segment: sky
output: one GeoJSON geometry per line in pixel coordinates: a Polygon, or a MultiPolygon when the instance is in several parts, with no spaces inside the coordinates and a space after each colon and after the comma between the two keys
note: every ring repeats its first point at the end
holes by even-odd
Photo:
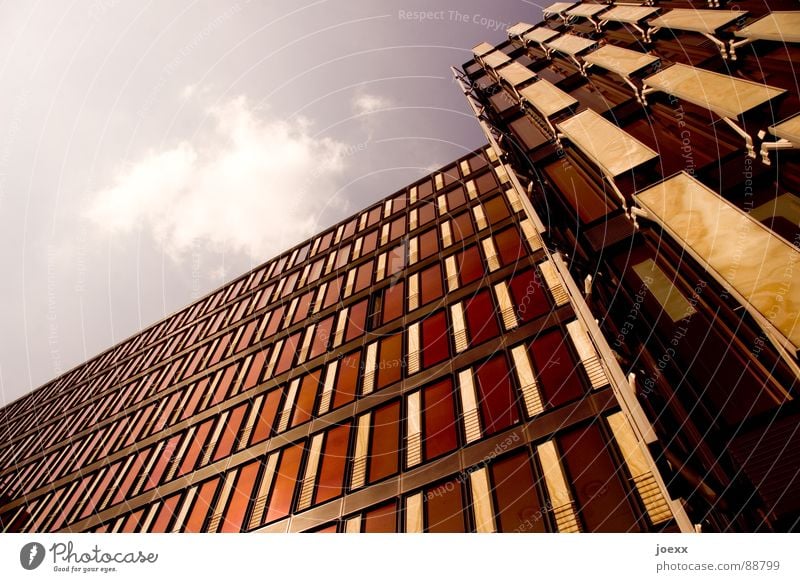
{"type": "Polygon", "coordinates": [[[0,2],[0,405],[8,403],[193,301],[255,266],[486,142],[451,74],[450,66],[465,63],[478,42],[500,43],[508,27],[519,21],[538,22],[544,3],[521,0],[320,0],[278,1],[100,0],[0,2]]]}

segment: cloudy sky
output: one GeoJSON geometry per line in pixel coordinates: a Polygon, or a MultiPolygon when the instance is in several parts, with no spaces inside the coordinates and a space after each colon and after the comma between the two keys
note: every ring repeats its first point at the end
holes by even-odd
{"type": "Polygon", "coordinates": [[[0,2],[0,404],[7,403],[183,306],[257,264],[483,143],[480,131],[450,75],[449,66],[462,64],[479,41],[500,42],[509,26],[520,20],[536,22],[545,3],[520,0],[302,0],[298,1],[88,0],[35,2],[0,2]]]}

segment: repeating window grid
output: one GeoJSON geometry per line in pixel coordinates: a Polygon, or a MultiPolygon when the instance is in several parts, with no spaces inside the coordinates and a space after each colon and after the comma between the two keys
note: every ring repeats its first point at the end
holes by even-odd
{"type": "Polygon", "coordinates": [[[469,473],[470,481],[470,490],[472,502],[473,513],[475,518],[475,528],[478,533],[493,533],[497,531],[495,520],[495,512],[489,486],[488,469],[484,466],[469,473]]]}
{"type": "Polygon", "coordinates": [[[466,442],[469,443],[482,439],[482,435],[480,417],[477,405],[477,398],[472,369],[468,368],[459,372],[458,376],[459,392],[463,414],[463,423],[466,442]]]}
{"type": "Polygon", "coordinates": [[[511,298],[506,281],[501,281],[493,286],[495,297],[499,306],[502,321],[505,331],[511,331],[517,327],[518,323],[515,312],[514,304],[511,298]]]}
{"type": "Polygon", "coordinates": [[[371,411],[359,416],[357,424],[356,441],[354,452],[353,467],[351,481],[351,489],[355,490],[363,486],[365,482],[367,463],[367,455],[369,447],[369,433],[371,421],[371,411]]]}
{"type": "Polygon", "coordinates": [[[298,359],[298,365],[305,361],[313,339],[315,328],[316,330],[316,324],[312,323],[306,330],[299,354],[298,359]]]}

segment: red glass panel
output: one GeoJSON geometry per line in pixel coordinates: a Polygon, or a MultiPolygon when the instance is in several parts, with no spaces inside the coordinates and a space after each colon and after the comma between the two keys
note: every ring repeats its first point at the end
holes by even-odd
{"type": "Polygon", "coordinates": [[[314,331],[313,338],[309,355],[309,359],[312,359],[326,352],[329,343],[331,339],[332,332],[332,328],[334,321],[334,316],[330,316],[319,323],[314,331]]]}
{"type": "Polygon", "coordinates": [[[294,324],[303,320],[307,317],[314,293],[314,291],[309,291],[300,297],[291,323],[294,324]]]}
{"type": "Polygon", "coordinates": [[[368,299],[364,299],[350,308],[348,315],[348,321],[344,340],[347,342],[352,340],[364,334],[366,330],[366,321],[368,305],[368,299]]]}
{"type": "Polygon", "coordinates": [[[405,296],[404,293],[404,282],[400,280],[386,288],[384,295],[382,321],[383,325],[403,315],[403,308],[405,296]]]}
{"type": "Polygon", "coordinates": [[[300,443],[283,450],[276,474],[272,492],[266,517],[267,522],[286,517],[289,513],[297,480],[300,463],[303,453],[304,445],[300,443]]]}
{"type": "Polygon", "coordinates": [[[179,434],[172,437],[166,442],[158,460],[153,466],[142,488],[142,492],[147,491],[159,484],[169,464],[175,456],[180,442],[183,436],[179,434]]]}
{"type": "Polygon", "coordinates": [[[327,432],[321,458],[319,476],[315,500],[315,504],[319,504],[335,498],[341,495],[342,491],[347,460],[349,438],[351,426],[349,423],[331,429],[327,432]]]}
{"type": "Polygon", "coordinates": [[[326,308],[332,305],[338,301],[340,294],[343,280],[342,276],[335,278],[329,282],[323,304],[323,308],[326,308]]]}
{"type": "Polygon", "coordinates": [[[483,202],[485,214],[490,224],[496,224],[509,217],[510,215],[508,208],[501,196],[495,196],[483,202]]]}
{"type": "Polygon", "coordinates": [[[359,267],[357,271],[353,293],[357,293],[367,288],[370,286],[373,269],[373,261],[370,260],[359,267]]]}
{"type": "Polygon", "coordinates": [[[456,426],[456,421],[452,389],[452,381],[449,377],[427,387],[422,390],[422,403],[424,428],[423,437],[423,454],[426,461],[437,457],[453,450],[457,447],[456,426]]]}
{"type": "Polygon", "coordinates": [[[482,278],[484,274],[484,264],[477,246],[473,245],[457,255],[456,261],[462,285],[466,285],[482,278]]]}
{"type": "Polygon", "coordinates": [[[207,406],[211,407],[223,401],[230,389],[236,374],[238,368],[238,364],[234,364],[227,367],[221,375],[221,377],[217,385],[214,395],[207,406]]]}
{"type": "Polygon", "coordinates": [[[541,278],[537,278],[537,273],[533,268],[512,278],[509,283],[510,290],[514,303],[514,309],[517,316],[522,322],[528,322],[550,311],[550,306],[543,287],[541,278]]]}
{"type": "Polygon", "coordinates": [[[269,322],[262,338],[263,339],[267,339],[276,333],[281,322],[285,311],[286,307],[283,305],[272,311],[269,322]]]}
{"type": "Polygon", "coordinates": [[[311,419],[318,389],[321,369],[318,369],[304,376],[301,382],[295,405],[294,413],[292,418],[291,427],[297,426],[311,419]]]}
{"type": "Polygon", "coordinates": [[[457,187],[446,195],[447,199],[447,203],[449,211],[451,212],[462,205],[466,203],[466,199],[465,192],[462,186],[457,187]]]}
{"type": "Polygon", "coordinates": [[[396,473],[399,469],[400,429],[400,402],[395,402],[377,409],[373,412],[372,423],[372,433],[369,462],[369,482],[372,483],[396,473]]]}
{"type": "Polygon", "coordinates": [[[244,520],[258,473],[260,462],[256,460],[240,469],[239,474],[231,494],[229,503],[221,524],[220,532],[237,532],[241,531],[244,520]]]}
{"type": "Polygon", "coordinates": [[[405,232],[405,217],[403,216],[392,221],[390,225],[390,241],[396,240],[402,236],[405,232]]]}
{"type": "Polygon", "coordinates": [[[421,261],[437,253],[439,248],[438,241],[438,233],[436,229],[432,229],[419,236],[419,257],[421,261]]]}
{"type": "Polygon", "coordinates": [[[597,532],[627,532],[640,530],[633,512],[627,499],[627,494],[620,481],[623,470],[617,467],[609,453],[608,446],[595,423],[582,429],[573,430],[558,436],[557,440],[569,481],[573,486],[579,511],[588,531],[597,532]]]}
{"type": "Polygon", "coordinates": [[[255,444],[266,439],[271,435],[282,395],[282,389],[275,389],[266,394],[260,411],[253,430],[253,435],[250,444],[255,444]]]}
{"type": "Polygon", "coordinates": [[[496,433],[516,423],[519,418],[516,404],[514,390],[505,358],[502,354],[489,359],[476,369],[477,384],[483,423],[487,435],[496,433]]]}
{"type": "Polygon", "coordinates": [[[498,529],[502,532],[538,532],[546,532],[545,519],[546,512],[542,508],[534,482],[534,476],[527,452],[523,452],[493,463],[490,467],[498,516],[498,529]]]}
{"type": "Polygon", "coordinates": [[[401,376],[403,362],[402,359],[402,332],[381,340],[377,366],[378,364],[378,387],[382,388],[400,380],[401,376]]]}
{"type": "Polygon", "coordinates": [[[142,508],[138,510],[131,513],[126,519],[124,524],[121,529],[121,533],[136,533],[140,531],[139,527],[143,517],[145,510],[150,508],[142,508]]]}
{"type": "Polygon", "coordinates": [[[377,248],[378,234],[375,230],[364,235],[363,240],[361,252],[361,256],[364,256],[374,251],[377,248]]]}
{"type": "Polygon", "coordinates": [[[454,241],[459,242],[472,235],[474,231],[472,220],[469,212],[463,212],[453,219],[451,228],[454,241]]]}
{"type": "Polygon", "coordinates": [[[433,187],[432,183],[430,179],[427,179],[417,185],[418,191],[418,199],[422,200],[423,199],[431,195],[433,191],[433,187]]]}
{"type": "Polygon", "coordinates": [[[584,389],[578,375],[577,367],[566,346],[566,339],[557,329],[536,338],[530,348],[532,358],[536,368],[537,379],[545,398],[546,406],[557,406],[579,398],[583,395],[584,389]]]}
{"type": "Polygon", "coordinates": [[[424,305],[442,297],[443,293],[443,285],[440,265],[437,263],[420,272],[420,284],[421,304],[424,305]]]}
{"type": "Polygon", "coordinates": [[[380,220],[382,212],[382,206],[378,206],[369,211],[367,222],[367,226],[372,226],[380,220]]]}
{"type": "Polygon", "coordinates": [[[449,336],[445,312],[441,311],[433,315],[428,316],[422,323],[422,352],[423,368],[428,368],[449,358],[450,353],[449,346],[449,336]]]}
{"type": "Polygon", "coordinates": [[[333,408],[337,408],[354,400],[357,388],[360,365],[361,352],[357,350],[342,357],[339,363],[336,384],[334,388],[333,403],[333,408]]]}
{"type": "Polygon", "coordinates": [[[301,338],[302,332],[297,332],[287,338],[283,345],[281,355],[278,360],[277,364],[273,373],[274,377],[290,369],[296,353],[298,344],[301,338]]]}
{"type": "Polygon", "coordinates": [[[461,485],[457,480],[452,480],[427,490],[424,496],[425,501],[426,525],[426,531],[440,533],[460,533],[466,531],[463,512],[464,506],[461,485]]]}
{"type": "Polygon", "coordinates": [[[498,253],[501,259],[501,263],[505,266],[517,263],[520,259],[526,255],[526,252],[516,227],[510,227],[495,235],[495,240],[497,247],[498,253]]]}
{"type": "Polygon", "coordinates": [[[418,227],[420,227],[435,219],[435,205],[431,203],[423,203],[418,209],[418,227]]]}
{"type": "Polygon", "coordinates": [[[256,386],[263,371],[265,362],[268,354],[269,349],[265,349],[256,353],[253,358],[252,362],[242,388],[243,391],[252,388],[256,386]]]}
{"type": "Polygon", "coordinates": [[[247,403],[243,403],[232,411],[228,418],[224,428],[215,453],[212,460],[214,462],[230,455],[237,438],[239,431],[247,410],[247,403]]]}
{"type": "Polygon", "coordinates": [[[182,492],[179,492],[165,499],[159,511],[157,516],[149,530],[152,533],[167,533],[169,525],[177,510],[178,505],[181,499],[182,492]]]}
{"type": "Polygon", "coordinates": [[[471,346],[475,346],[498,336],[500,332],[495,315],[495,307],[488,290],[483,290],[465,302],[465,306],[467,325],[469,332],[471,346]]]}
{"type": "Polygon", "coordinates": [[[208,419],[200,425],[195,433],[179,469],[175,477],[179,477],[193,471],[200,457],[207,439],[213,423],[213,419],[208,419]]]}
{"type": "Polygon", "coordinates": [[[394,533],[397,531],[396,502],[392,502],[367,511],[363,517],[363,530],[367,533],[394,533]]]}
{"type": "Polygon", "coordinates": [[[184,526],[183,531],[195,533],[203,531],[202,529],[210,508],[215,496],[217,487],[220,481],[220,477],[214,477],[200,486],[191,511],[184,526]]]}

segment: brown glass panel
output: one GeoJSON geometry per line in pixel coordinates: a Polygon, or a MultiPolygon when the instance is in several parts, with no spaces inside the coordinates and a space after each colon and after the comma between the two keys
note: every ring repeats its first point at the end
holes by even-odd
{"type": "Polygon", "coordinates": [[[178,434],[173,436],[166,442],[158,460],[153,466],[142,488],[142,492],[147,491],[159,484],[169,464],[173,459],[183,436],[178,434]]]}
{"type": "Polygon", "coordinates": [[[469,212],[463,212],[454,218],[453,217],[452,231],[454,242],[460,242],[474,233],[472,220],[469,212]]]}
{"type": "Polygon", "coordinates": [[[478,191],[481,196],[485,195],[489,193],[497,187],[497,182],[494,176],[493,172],[486,172],[474,180],[478,191]]]}
{"type": "Polygon", "coordinates": [[[271,312],[270,319],[267,325],[267,327],[261,339],[268,339],[276,333],[281,322],[285,311],[285,306],[281,306],[271,312]]]}
{"type": "Polygon", "coordinates": [[[400,402],[395,402],[377,409],[373,412],[372,421],[372,432],[369,462],[369,482],[372,483],[394,474],[399,470],[400,429],[400,402]]]}
{"type": "Polygon", "coordinates": [[[353,219],[346,224],[343,230],[342,239],[346,239],[352,236],[355,232],[357,224],[357,220],[353,219]]]}
{"type": "Polygon", "coordinates": [[[497,224],[510,216],[509,210],[502,197],[503,196],[495,196],[483,202],[485,214],[490,224],[497,224]]]}
{"type": "Polygon", "coordinates": [[[475,369],[483,425],[488,436],[509,427],[519,420],[519,416],[515,400],[515,394],[504,355],[500,354],[488,360],[475,369]]]}
{"type": "Polygon", "coordinates": [[[298,344],[301,338],[302,332],[298,332],[286,338],[286,339],[282,348],[282,351],[277,363],[273,372],[273,376],[276,376],[290,369],[296,353],[298,344]]]}
{"type": "Polygon", "coordinates": [[[365,299],[355,304],[350,309],[348,315],[348,321],[344,341],[348,342],[364,334],[366,330],[366,321],[368,306],[368,299],[365,299]]]}
{"type": "Polygon", "coordinates": [[[234,409],[229,416],[221,435],[217,448],[212,460],[214,462],[230,455],[236,442],[240,427],[245,417],[248,405],[247,403],[244,403],[234,409]]]}
{"type": "Polygon", "coordinates": [[[501,259],[501,263],[505,266],[515,264],[526,255],[526,252],[516,227],[510,227],[495,235],[495,237],[498,253],[501,259]]]}
{"type": "Polygon", "coordinates": [[[378,206],[369,211],[367,222],[367,227],[372,226],[376,224],[380,220],[382,212],[382,206],[378,206]]]}
{"type": "Polygon", "coordinates": [[[406,246],[402,244],[391,249],[387,255],[386,277],[390,277],[399,273],[402,269],[406,267],[406,246]]]}
{"type": "Polygon", "coordinates": [[[108,492],[108,489],[113,479],[116,479],[118,473],[122,465],[123,459],[112,464],[104,475],[100,477],[101,481],[94,490],[91,497],[85,506],[78,519],[83,519],[94,513],[99,503],[108,492]]]}
{"type": "Polygon", "coordinates": [[[334,316],[330,316],[320,322],[314,331],[311,347],[308,358],[312,359],[326,352],[332,335],[332,328],[334,321],[334,316]]]}
{"type": "Polygon", "coordinates": [[[261,375],[263,371],[265,362],[269,351],[269,349],[258,351],[253,357],[252,362],[244,381],[242,388],[243,391],[248,390],[254,387],[258,384],[261,375]]]}
{"type": "Polygon", "coordinates": [[[404,293],[404,284],[403,280],[399,280],[385,289],[384,296],[382,322],[385,324],[403,315],[403,309],[405,296],[404,293]]]}
{"type": "Polygon", "coordinates": [[[149,530],[152,533],[169,533],[169,525],[176,513],[178,505],[181,500],[182,492],[179,492],[166,498],[159,510],[158,514],[149,530]]]}
{"type": "Polygon", "coordinates": [[[376,230],[374,230],[364,235],[363,240],[361,252],[361,257],[373,252],[377,248],[378,234],[376,230]]]}
{"type": "Polygon", "coordinates": [[[121,529],[121,533],[136,533],[140,531],[139,528],[146,509],[149,510],[149,507],[145,507],[133,512],[127,517],[121,529]]]}
{"type": "Polygon", "coordinates": [[[440,263],[436,263],[430,267],[420,272],[420,288],[421,304],[424,305],[442,297],[443,293],[443,287],[440,263]]]}
{"type": "Polygon", "coordinates": [[[395,197],[392,204],[393,213],[403,210],[407,206],[408,196],[406,192],[403,193],[395,197]]]}
{"type": "Polygon", "coordinates": [[[311,265],[307,282],[307,284],[311,284],[317,281],[321,275],[324,264],[324,259],[319,259],[314,262],[311,265]]]}
{"type": "Polygon", "coordinates": [[[462,205],[466,203],[466,196],[463,187],[459,186],[451,191],[446,195],[447,201],[447,205],[450,212],[452,212],[456,209],[462,205]]]}
{"type": "Polygon", "coordinates": [[[337,408],[354,400],[357,389],[360,367],[361,351],[357,350],[342,357],[339,363],[336,385],[334,389],[333,404],[333,408],[337,408]]]}
{"type": "Polygon", "coordinates": [[[109,506],[115,505],[125,500],[131,488],[140,474],[142,468],[146,461],[153,452],[152,447],[136,454],[118,490],[109,504],[109,506]]]}
{"type": "Polygon", "coordinates": [[[466,285],[482,278],[484,274],[484,264],[477,246],[474,245],[469,247],[464,251],[457,254],[456,261],[461,281],[461,285],[466,285]]]}
{"type": "Polygon", "coordinates": [[[364,533],[395,533],[397,530],[397,505],[395,501],[388,503],[367,511],[363,516],[362,523],[364,533]]]}
{"type": "Polygon", "coordinates": [[[320,244],[317,250],[317,253],[321,253],[325,251],[329,248],[333,238],[334,233],[331,231],[322,236],[320,244]]]}
{"type": "Polygon", "coordinates": [[[382,388],[400,380],[401,376],[403,362],[402,359],[402,333],[398,333],[381,340],[378,361],[378,387],[382,388]]]}
{"type": "Polygon", "coordinates": [[[433,186],[430,177],[417,185],[418,191],[418,199],[421,200],[431,195],[433,191],[433,186]]]}
{"type": "Polygon", "coordinates": [[[182,531],[195,533],[202,532],[205,521],[215,496],[218,485],[220,481],[220,477],[214,477],[204,483],[200,486],[191,510],[182,531]]]}
{"type": "Polygon", "coordinates": [[[357,293],[369,287],[371,282],[372,273],[374,269],[373,264],[371,260],[358,267],[354,286],[353,293],[357,293]]]}
{"type": "Polygon", "coordinates": [[[490,467],[498,518],[498,530],[505,533],[514,532],[522,533],[529,532],[546,532],[546,512],[542,509],[537,491],[534,484],[534,475],[528,453],[525,451],[493,463],[490,467]]]}
{"type": "Polygon", "coordinates": [[[435,219],[436,213],[434,204],[426,202],[419,206],[418,211],[418,227],[421,227],[435,219]]]}
{"type": "Polygon", "coordinates": [[[304,445],[300,443],[283,449],[276,474],[266,518],[267,522],[286,517],[289,513],[291,506],[298,474],[301,458],[303,454],[304,445]]]}
{"type": "Polygon", "coordinates": [[[488,290],[483,290],[465,302],[466,317],[471,346],[476,346],[488,340],[498,336],[500,332],[495,315],[495,308],[488,290]]]}
{"type": "Polygon", "coordinates": [[[335,498],[341,495],[343,486],[347,460],[349,438],[351,425],[348,423],[329,430],[325,437],[325,442],[320,463],[319,479],[315,499],[315,504],[319,504],[335,498]]]}
{"type": "Polygon", "coordinates": [[[339,270],[347,264],[349,258],[350,246],[346,245],[340,248],[337,253],[334,265],[334,270],[339,270]]]}
{"type": "Polygon", "coordinates": [[[461,485],[456,479],[426,490],[424,497],[426,531],[438,533],[460,533],[465,532],[464,507],[461,485]]]}
{"type": "Polygon", "coordinates": [[[222,402],[228,393],[235,378],[238,367],[238,364],[234,364],[227,367],[222,374],[220,379],[216,387],[215,392],[207,407],[211,407],[222,402]]]}
{"type": "Polygon", "coordinates": [[[321,369],[318,369],[304,376],[301,382],[299,392],[296,400],[294,413],[292,418],[291,427],[297,426],[311,419],[318,389],[321,369]]]}
{"type": "Polygon", "coordinates": [[[432,229],[427,231],[419,236],[419,259],[423,260],[437,253],[439,248],[438,241],[438,232],[436,229],[432,229]]]}
{"type": "Polygon", "coordinates": [[[446,317],[444,312],[441,311],[424,319],[422,323],[422,352],[423,368],[428,368],[449,358],[450,353],[449,346],[449,337],[446,317]]]}
{"type": "Polygon", "coordinates": [[[453,450],[457,447],[456,420],[453,397],[453,387],[451,378],[446,378],[423,389],[422,394],[423,426],[423,456],[426,461],[437,457],[453,450]]]}
{"type": "Polygon", "coordinates": [[[327,308],[337,302],[339,298],[343,281],[343,277],[341,276],[329,281],[323,304],[323,308],[327,308]]]}
{"type": "Polygon", "coordinates": [[[390,225],[390,240],[392,241],[397,239],[401,237],[405,232],[405,217],[403,216],[392,221],[390,225]]]}
{"type": "Polygon", "coordinates": [[[516,276],[509,281],[509,287],[514,303],[514,311],[521,322],[528,322],[549,312],[551,308],[544,289],[542,280],[534,269],[530,269],[516,276]]]}
{"type": "Polygon", "coordinates": [[[178,471],[176,477],[184,475],[194,470],[198,460],[201,456],[212,426],[214,419],[208,419],[200,424],[188,448],[184,458],[178,471]]]}
{"type": "Polygon", "coordinates": [[[278,409],[282,396],[282,390],[279,388],[271,391],[266,394],[260,411],[253,430],[253,435],[249,444],[256,444],[270,437],[276,418],[278,409]]]}
{"type": "Polygon", "coordinates": [[[537,379],[545,399],[546,406],[557,406],[579,398],[583,395],[584,389],[578,375],[577,365],[573,360],[566,345],[566,339],[557,329],[536,338],[532,344],[530,349],[536,370],[537,379]]]}
{"type": "Polygon", "coordinates": [[[254,461],[245,466],[240,469],[238,477],[232,490],[229,503],[222,520],[220,528],[220,532],[240,532],[242,528],[252,493],[257,477],[260,465],[260,461],[254,461]]]}
{"type": "Polygon", "coordinates": [[[624,470],[616,465],[609,452],[609,448],[596,424],[558,435],[557,440],[568,477],[568,481],[572,484],[580,514],[588,531],[595,532],[627,532],[641,530],[627,498],[628,494],[619,479],[624,475],[624,470]]]}
{"type": "Polygon", "coordinates": [[[307,317],[312,300],[315,292],[313,291],[309,291],[300,297],[296,310],[291,323],[294,324],[303,320],[307,317]]]}

